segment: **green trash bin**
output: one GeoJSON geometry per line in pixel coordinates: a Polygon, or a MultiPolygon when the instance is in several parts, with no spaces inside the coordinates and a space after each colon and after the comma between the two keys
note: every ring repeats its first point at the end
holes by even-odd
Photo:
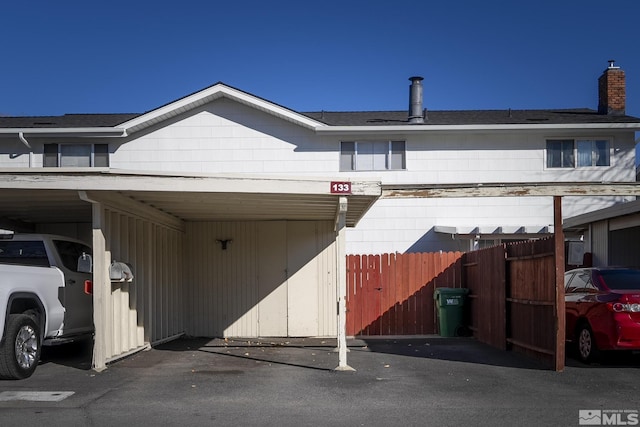
{"type": "Polygon", "coordinates": [[[434,298],[437,308],[439,323],[439,332],[440,336],[447,337],[463,336],[466,329],[464,325],[464,314],[465,300],[469,290],[465,288],[436,288],[434,292],[434,298]]]}

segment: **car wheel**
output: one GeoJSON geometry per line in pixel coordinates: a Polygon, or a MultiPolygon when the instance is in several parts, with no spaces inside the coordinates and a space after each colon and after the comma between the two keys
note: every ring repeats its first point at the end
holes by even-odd
{"type": "Polygon", "coordinates": [[[597,359],[598,354],[598,350],[595,341],[593,333],[591,329],[588,324],[583,324],[578,328],[577,339],[577,345],[578,355],[581,360],[586,363],[591,362],[597,359]]]}
{"type": "Polygon", "coordinates": [[[41,353],[41,338],[40,329],[34,318],[25,314],[11,314],[8,318],[6,329],[6,335],[0,350],[0,378],[7,379],[22,379],[30,377],[36,369],[41,353]]]}

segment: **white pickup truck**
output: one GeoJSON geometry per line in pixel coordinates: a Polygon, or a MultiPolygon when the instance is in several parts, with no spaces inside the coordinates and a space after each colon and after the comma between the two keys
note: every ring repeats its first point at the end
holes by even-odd
{"type": "Polygon", "coordinates": [[[0,234],[0,379],[23,379],[32,375],[39,361],[42,345],[61,343],[91,336],[93,332],[93,308],[91,262],[91,248],[80,241],[59,236],[40,234],[0,234]]]}

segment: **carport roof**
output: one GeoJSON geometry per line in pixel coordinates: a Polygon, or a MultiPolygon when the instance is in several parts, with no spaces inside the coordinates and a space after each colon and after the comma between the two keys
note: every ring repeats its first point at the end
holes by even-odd
{"type": "Polygon", "coordinates": [[[351,182],[351,195],[331,194],[331,180],[319,178],[304,179],[291,177],[252,177],[145,173],[116,170],[74,170],[37,171],[13,170],[0,172],[0,218],[4,219],[3,227],[13,224],[17,226],[30,223],[75,222],[87,222],[91,217],[91,205],[86,199],[96,199],[126,210],[130,206],[141,207],[170,221],[215,221],[282,220],[336,220],[340,195],[348,198],[347,226],[353,227],[381,195],[380,182],[368,181],[351,182]]]}

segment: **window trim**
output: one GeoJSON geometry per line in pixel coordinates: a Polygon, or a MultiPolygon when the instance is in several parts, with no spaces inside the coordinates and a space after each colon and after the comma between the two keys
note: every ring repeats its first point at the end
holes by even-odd
{"type": "Polygon", "coordinates": [[[74,143],[64,142],[62,143],[46,143],[43,145],[42,160],[42,164],[43,168],[58,168],[62,167],[77,168],[87,167],[94,168],[106,168],[110,167],[110,159],[109,144],[105,143],[74,143]],[[61,166],[63,157],[62,152],[62,146],[89,146],[90,148],[89,166],[61,166]],[[96,166],[96,159],[106,159],[106,166],[104,165],[96,166]],[[54,152],[55,154],[55,165],[47,165],[47,163],[51,163],[54,158],[54,152]],[[51,149],[55,146],[55,152],[51,149]],[[96,147],[100,147],[97,151],[96,147]]]}
{"type": "MultiPolygon", "coordinates": [[[[369,139],[364,139],[360,140],[344,140],[340,142],[339,157],[339,172],[371,172],[400,171],[407,170],[406,165],[406,140],[400,139],[388,139],[383,140],[369,139]],[[386,142],[387,146],[384,161],[385,167],[380,169],[372,168],[366,168],[359,169],[358,160],[360,156],[362,165],[362,157],[370,153],[359,153],[358,146],[359,142],[361,144],[370,144],[374,147],[379,147],[386,142]],[[394,168],[394,155],[396,156],[401,153],[400,162],[401,164],[399,168],[394,168]],[[402,150],[398,150],[397,144],[402,144],[402,150]],[[347,151],[344,147],[349,143],[350,147],[347,151]],[[350,165],[349,170],[343,166],[350,165]],[[349,155],[349,158],[344,157],[349,155]]],[[[370,156],[377,154],[374,149],[370,156]]]]}
{"type": "Polygon", "coordinates": [[[544,165],[544,169],[547,170],[600,170],[614,166],[613,164],[614,158],[613,153],[614,149],[613,144],[613,137],[605,136],[560,137],[546,137],[545,142],[543,159],[544,165]],[[608,165],[593,165],[593,149],[592,152],[592,164],[588,166],[578,166],[579,158],[578,143],[586,141],[605,141],[608,145],[607,149],[608,153],[608,165]],[[573,147],[573,166],[549,166],[549,142],[553,141],[572,141],[573,147]]]}

